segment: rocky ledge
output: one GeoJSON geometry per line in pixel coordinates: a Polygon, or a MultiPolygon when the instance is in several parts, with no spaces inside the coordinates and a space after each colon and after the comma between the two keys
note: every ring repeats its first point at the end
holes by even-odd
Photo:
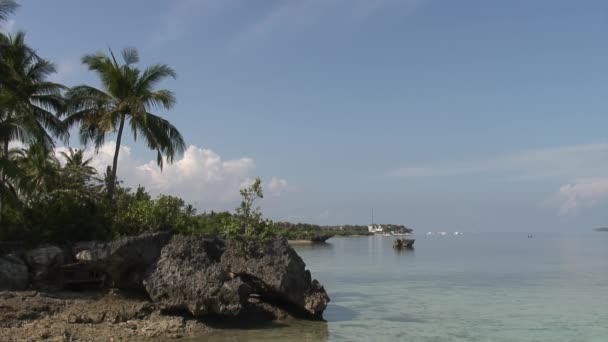
{"type": "Polygon", "coordinates": [[[166,233],[153,233],[103,243],[95,242],[78,243],[67,247],[47,246],[27,251],[18,248],[4,249],[0,259],[0,291],[11,291],[0,293],[0,336],[19,336],[17,340],[64,339],[68,336],[70,340],[146,339],[151,337],[170,338],[200,335],[209,330],[209,322],[247,323],[296,317],[310,319],[320,319],[329,299],[322,285],[312,278],[303,261],[284,239],[278,238],[265,243],[253,242],[238,242],[177,236],[166,233]]]}

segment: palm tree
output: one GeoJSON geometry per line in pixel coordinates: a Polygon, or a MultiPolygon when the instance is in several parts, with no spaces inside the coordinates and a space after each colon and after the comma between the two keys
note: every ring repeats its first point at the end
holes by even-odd
{"type": "Polygon", "coordinates": [[[58,112],[63,106],[62,91],[66,88],[59,84],[47,81],[48,76],[56,72],[55,67],[52,63],[39,57],[34,50],[25,43],[25,32],[19,32],[14,36],[0,34],[0,43],[4,45],[0,53],[0,139],[5,156],[8,152],[8,143],[14,139],[26,144],[40,142],[48,146],[53,146],[53,136],[65,136],[61,122],[54,113],[58,112]]]}
{"type": "Polygon", "coordinates": [[[74,87],[67,94],[69,106],[68,115],[64,121],[68,127],[75,124],[80,124],[80,137],[83,144],[94,142],[96,149],[100,148],[109,134],[117,134],[107,197],[112,198],[115,189],[117,165],[125,122],[130,126],[135,141],[141,135],[149,148],[157,151],[157,163],[162,170],[163,158],[172,164],[176,154],[183,153],[185,145],[182,135],[168,120],[149,112],[154,109],[170,109],[176,101],[172,92],[164,89],[154,90],[155,86],[162,80],[170,77],[175,78],[175,71],[167,65],[157,64],[147,67],[142,71],[134,65],[140,61],[136,49],[122,49],[123,64],[119,64],[110,49],[110,56],[100,53],[84,56],[82,62],[99,76],[104,90],[85,85],[74,87]]]}
{"type": "Polygon", "coordinates": [[[15,1],[11,0],[0,0],[0,22],[5,21],[7,20],[8,16],[12,14],[17,8],[19,6],[15,1]]]}
{"type": "Polygon", "coordinates": [[[96,173],[96,171],[93,167],[89,165],[93,158],[84,159],[84,151],[79,149],[73,149],[70,147],[69,152],[60,152],[60,154],[65,160],[65,167],[74,168],[81,168],[86,170],[92,174],[96,173]]]}
{"type": "MultiPolygon", "coordinates": [[[[61,136],[62,132],[61,122],[53,113],[62,108],[62,100],[61,93],[64,87],[58,84],[47,81],[47,77],[55,71],[54,64],[39,57],[34,50],[25,43],[25,35],[22,31],[13,36],[0,33],[0,157],[5,165],[0,171],[0,183],[7,185],[14,168],[9,166],[11,162],[9,156],[9,143],[14,140],[26,144],[40,143],[49,147],[53,146],[53,139],[51,135],[61,136]]],[[[11,196],[9,192],[4,191],[0,193],[0,222],[4,201],[11,196]]],[[[8,13],[5,2],[0,2],[0,7],[5,9],[3,13],[8,13]]]]}
{"type": "Polygon", "coordinates": [[[42,144],[32,144],[29,148],[13,150],[13,159],[21,170],[23,174],[19,181],[19,188],[26,196],[29,195],[31,197],[50,192],[54,188],[58,181],[59,171],[60,164],[54,154],[53,150],[42,144]]]}
{"type": "Polygon", "coordinates": [[[60,181],[61,187],[66,188],[78,189],[81,190],[86,188],[97,179],[94,177],[97,173],[96,169],[90,165],[92,158],[85,159],[83,150],[69,148],[69,153],[64,152],[60,152],[60,154],[65,160],[65,164],[61,171],[62,176],[60,181]]]}

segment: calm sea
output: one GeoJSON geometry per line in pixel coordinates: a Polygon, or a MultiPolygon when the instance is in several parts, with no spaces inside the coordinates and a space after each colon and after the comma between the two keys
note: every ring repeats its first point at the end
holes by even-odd
{"type": "Polygon", "coordinates": [[[327,289],[332,301],[324,314],[325,322],[290,321],[254,330],[226,330],[204,337],[205,341],[484,341],[569,341],[608,341],[608,233],[590,233],[580,234],[536,233],[529,239],[527,233],[466,233],[461,236],[426,237],[417,235],[414,250],[397,252],[392,249],[393,237],[332,238],[327,245],[305,245],[295,247],[313,274],[327,289]]]}

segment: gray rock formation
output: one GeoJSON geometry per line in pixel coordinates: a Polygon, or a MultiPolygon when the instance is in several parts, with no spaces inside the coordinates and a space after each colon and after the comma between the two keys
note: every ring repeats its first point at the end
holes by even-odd
{"type": "Polygon", "coordinates": [[[270,243],[230,243],[222,257],[221,262],[225,270],[248,281],[256,291],[260,293],[263,297],[288,303],[306,311],[309,315],[318,316],[326,309],[329,298],[324,288],[315,280],[311,280],[311,273],[305,268],[305,264],[284,238],[276,238],[270,243]]]}
{"type": "Polygon", "coordinates": [[[169,233],[149,233],[104,243],[96,242],[79,243],[73,246],[72,255],[53,245],[24,252],[24,261],[14,253],[0,256],[0,290],[22,290],[31,286],[37,289],[59,289],[63,286],[71,289],[112,287],[132,293],[146,294],[157,307],[167,312],[187,312],[194,316],[214,315],[227,317],[276,319],[292,315],[320,317],[329,300],[324,288],[316,280],[312,280],[304,262],[282,237],[266,243],[254,242],[225,242],[219,239],[204,239],[195,237],[173,236],[169,233]]]}
{"type": "Polygon", "coordinates": [[[239,314],[252,289],[240,279],[231,277],[229,273],[222,269],[220,260],[224,247],[222,240],[214,240],[176,236],[163,249],[155,268],[144,281],[145,287],[151,299],[163,309],[173,311],[185,310],[196,316],[208,314],[215,314],[229,316],[235,316],[239,314]]]}
{"type": "Polygon", "coordinates": [[[28,269],[25,263],[20,258],[13,254],[7,254],[7,255],[0,257],[0,291],[15,290],[25,290],[28,286],[28,269]]]}
{"type": "Polygon", "coordinates": [[[56,246],[47,246],[27,251],[24,256],[25,262],[29,267],[29,271],[31,275],[31,281],[35,287],[42,287],[48,289],[57,289],[61,287],[60,267],[70,259],[63,250],[56,246]]]}
{"type": "Polygon", "coordinates": [[[162,248],[167,244],[170,239],[172,234],[168,232],[160,232],[158,233],[147,233],[137,236],[120,239],[104,243],[94,242],[79,243],[74,246],[73,251],[77,259],[81,262],[92,264],[107,276],[106,281],[108,285],[119,288],[128,290],[143,291],[143,279],[159,258],[162,248]]]}
{"type": "Polygon", "coordinates": [[[412,249],[415,241],[415,239],[397,239],[393,241],[393,248],[398,250],[405,249],[412,249]]]}
{"type": "Polygon", "coordinates": [[[323,287],[315,280],[311,280],[311,276],[303,261],[284,239],[277,239],[268,244],[256,243],[229,243],[226,247],[223,241],[176,236],[163,249],[156,267],[144,281],[145,287],[152,300],[165,310],[186,310],[196,316],[210,314],[229,316],[237,316],[251,303],[249,295],[256,295],[256,303],[269,301],[274,305],[284,305],[299,313],[305,313],[310,316],[320,316],[330,300],[323,287]]]}

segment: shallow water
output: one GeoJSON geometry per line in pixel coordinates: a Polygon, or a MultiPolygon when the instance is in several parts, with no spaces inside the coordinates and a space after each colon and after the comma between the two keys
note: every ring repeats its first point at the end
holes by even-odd
{"type": "Polygon", "coordinates": [[[303,245],[295,247],[315,277],[327,288],[331,301],[324,316],[327,322],[290,321],[254,330],[224,330],[205,337],[204,341],[395,341],[399,340],[416,341],[608,341],[608,233],[568,234],[539,233],[529,240],[526,233],[470,233],[462,236],[416,237],[415,250],[397,252],[392,249],[393,237],[332,238],[327,245],[303,245]]]}

